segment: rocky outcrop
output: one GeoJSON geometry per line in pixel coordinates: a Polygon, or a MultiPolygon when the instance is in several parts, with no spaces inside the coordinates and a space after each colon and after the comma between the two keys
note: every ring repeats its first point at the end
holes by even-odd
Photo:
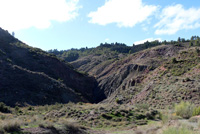
{"type": "Polygon", "coordinates": [[[97,78],[97,80],[99,84],[100,89],[102,89],[101,92],[102,92],[108,97],[117,90],[119,89],[123,89],[127,88],[131,86],[136,86],[134,85],[138,82],[140,82],[135,79],[139,76],[144,72],[147,71],[148,67],[143,65],[131,64],[122,66],[118,69],[118,67],[112,69],[111,72],[106,72],[109,74],[105,74],[104,72],[104,76],[101,76],[97,78]],[[135,80],[137,82],[134,82],[135,80]]]}

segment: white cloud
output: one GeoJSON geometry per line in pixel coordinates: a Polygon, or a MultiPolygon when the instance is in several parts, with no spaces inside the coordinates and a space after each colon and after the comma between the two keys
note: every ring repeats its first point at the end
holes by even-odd
{"type": "Polygon", "coordinates": [[[106,0],[105,5],[102,5],[104,6],[98,8],[97,11],[94,12],[90,12],[88,16],[89,17],[91,18],[89,22],[92,23],[102,25],[106,25],[112,23],[118,23],[116,24],[120,27],[133,27],[137,24],[142,22],[148,19],[148,17],[152,15],[158,8],[157,6],[151,5],[147,5],[142,2],[142,0],[106,0]]]}
{"type": "Polygon", "coordinates": [[[152,38],[149,38],[139,41],[134,42],[135,45],[143,44],[145,42],[149,41],[149,42],[157,40],[159,41],[163,41],[162,40],[161,38],[154,38],[156,39],[152,38]]]}
{"type": "Polygon", "coordinates": [[[199,9],[193,8],[188,9],[184,9],[182,5],[181,4],[177,4],[177,5],[170,6],[163,9],[161,14],[160,17],[161,19],[154,27],[158,29],[155,32],[155,34],[159,35],[163,34],[167,34],[169,35],[174,34],[180,30],[188,29],[192,29],[199,28],[200,26],[200,7],[199,9]]]}
{"type": "Polygon", "coordinates": [[[142,26],[142,30],[146,32],[147,32],[149,28],[147,28],[149,27],[145,24],[140,25],[142,26]]]}
{"type": "Polygon", "coordinates": [[[8,30],[14,30],[12,31],[34,27],[41,29],[46,28],[47,28],[51,25],[51,21],[63,22],[68,21],[75,18],[78,14],[78,9],[81,7],[77,5],[79,1],[80,0],[28,0],[0,0],[0,6],[1,4],[0,13],[0,27],[1,27],[8,30]]]}
{"type": "Polygon", "coordinates": [[[107,38],[106,37],[105,42],[107,42],[111,39],[107,38]]]}
{"type": "Polygon", "coordinates": [[[144,31],[148,31],[148,28],[146,27],[142,27],[143,32],[144,31]]]}

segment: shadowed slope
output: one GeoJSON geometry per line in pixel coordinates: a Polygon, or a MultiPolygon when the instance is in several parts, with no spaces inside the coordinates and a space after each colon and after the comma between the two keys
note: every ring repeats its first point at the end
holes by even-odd
{"type": "Polygon", "coordinates": [[[53,103],[58,102],[64,103],[70,101],[88,101],[93,102],[93,90],[95,89],[96,85],[95,79],[74,71],[73,67],[67,63],[58,59],[53,55],[47,53],[39,49],[30,47],[13,37],[7,32],[0,28],[0,65],[1,63],[0,71],[0,75],[1,79],[0,84],[0,100],[10,105],[14,105],[16,103],[21,103],[19,104],[27,103],[35,105],[38,104],[49,104],[53,103]]]}

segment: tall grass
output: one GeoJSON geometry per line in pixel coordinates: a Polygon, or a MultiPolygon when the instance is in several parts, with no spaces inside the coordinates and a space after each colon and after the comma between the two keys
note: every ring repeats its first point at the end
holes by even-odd
{"type": "Polygon", "coordinates": [[[200,115],[200,107],[195,107],[197,108],[194,108],[193,112],[193,116],[200,115]]]}
{"type": "Polygon", "coordinates": [[[16,120],[12,121],[14,120],[7,120],[5,121],[4,119],[3,123],[2,121],[0,125],[1,131],[12,133],[13,132],[19,132],[21,130],[20,125],[21,125],[20,121],[16,120]]]}
{"type": "Polygon", "coordinates": [[[193,131],[188,129],[189,128],[183,127],[178,128],[176,127],[170,127],[163,131],[163,134],[197,134],[197,133],[193,131]]]}

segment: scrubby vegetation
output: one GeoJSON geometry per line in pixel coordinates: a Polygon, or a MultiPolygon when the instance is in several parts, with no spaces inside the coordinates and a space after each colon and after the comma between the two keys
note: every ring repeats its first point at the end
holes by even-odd
{"type": "Polygon", "coordinates": [[[200,90],[199,86],[200,78],[200,61],[199,36],[193,36],[189,41],[179,37],[177,41],[165,41],[161,42],[157,41],[148,42],[138,45],[128,46],[122,43],[102,43],[96,48],[87,48],[64,50],[51,50],[47,52],[37,48],[32,48],[11,36],[0,28],[0,45],[0,61],[1,65],[0,72],[1,79],[0,88],[0,101],[5,102],[0,104],[0,133],[52,133],[56,134],[71,133],[81,134],[90,133],[121,133],[152,134],[195,133],[200,133],[200,100],[199,102],[200,90]],[[97,104],[91,103],[103,101],[97,104]]]}
{"type": "Polygon", "coordinates": [[[175,105],[175,109],[176,115],[181,116],[183,118],[188,119],[192,117],[193,116],[195,116],[200,115],[200,107],[195,107],[195,105],[188,102],[181,101],[183,102],[180,103],[175,105]]]}
{"type": "Polygon", "coordinates": [[[21,132],[20,123],[17,121],[11,120],[7,120],[9,121],[3,121],[0,125],[0,133],[4,133],[2,134],[7,133],[21,132]]]}
{"type": "MultiPolygon", "coordinates": [[[[193,117],[189,120],[182,120],[181,115],[177,113],[180,108],[183,112],[188,111],[187,109],[191,103],[186,102],[182,102],[179,104],[175,105],[174,109],[158,110],[153,109],[148,106],[144,104],[132,105],[120,105],[116,104],[111,106],[108,104],[93,104],[83,103],[73,104],[75,103],[38,106],[18,107],[18,111],[22,112],[16,112],[16,108],[11,108],[12,114],[0,114],[0,133],[49,133],[60,134],[64,133],[69,134],[75,133],[75,134],[98,133],[112,133],[118,132],[130,134],[135,132],[136,133],[150,133],[157,134],[155,133],[170,134],[196,134],[200,132],[199,120],[194,120],[193,117]]],[[[185,118],[185,115],[182,117],[185,118]]]]}
{"type": "Polygon", "coordinates": [[[2,102],[0,102],[0,112],[5,113],[9,113],[10,112],[10,108],[7,106],[2,102]]]}
{"type": "Polygon", "coordinates": [[[167,128],[166,130],[164,130],[163,134],[197,134],[197,132],[195,132],[185,127],[175,128],[177,127],[171,127],[167,128]]]}
{"type": "Polygon", "coordinates": [[[114,105],[111,107],[108,105],[99,104],[95,105],[82,103],[76,104],[71,103],[67,104],[61,104],[41,106],[30,107],[25,107],[11,108],[12,114],[0,114],[1,119],[0,120],[0,127],[2,132],[28,132],[35,131],[34,128],[45,129],[45,131],[49,131],[59,133],[65,132],[66,133],[77,133],[87,131],[93,131],[88,128],[100,129],[106,129],[104,128],[113,129],[121,128],[129,126],[133,127],[143,125],[147,125],[151,121],[156,120],[160,120],[159,112],[156,110],[148,107],[148,111],[142,107],[138,106],[126,106],[114,105]]]}
{"type": "Polygon", "coordinates": [[[183,118],[190,119],[188,118],[192,117],[194,110],[194,105],[188,102],[183,102],[183,101],[179,104],[175,105],[175,109],[176,115],[181,116],[183,118]]]}
{"type": "Polygon", "coordinates": [[[146,49],[160,45],[162,44],[158,41],[156,41],[148,42],[148,41],[143,44],[138,45],[128,46],[126,44],[120,43],[110,43],[112,44],[104,43],[106,44],[101,43],[100,46],[99,46],[95,48],[85,48],[77,49],[63,50],[59,51],[56,49],[47,51],[50,53],[52,53],[65,60],[69,62],[75,61],[76,60],[80,57],[91,55],[100,55],[104,54],[111,53],[114,55],[116,55],[120,53],[126,54],[130,54],[146,49]]]}
{"type": "Polygon", "coordinates": [[[132,46],[127,46],[126,44],[122,43],[117,43],[119,42],[113,43],[101,43],[98,47],[94,48],[88,48],[88,47],[77,49],[73,48],[68,50],[60,50],[60,51],[56,49],[49,50],[46,52],[54,54],[59,57],[69,62],[75,61],[76,60],[81,57],[91,55],[100,55],[108,53],[117,54],[121,53],[126,54],[132,54],[143,50],[161,45],[172,45],[181,46],[181,44],[187,43],[189,42],[192,47],[194,43],[196,45],[194,46],[199,46],[199,36],[192,36],[190,41],[188,38],[188,40],[179,37],[177,41],[172,41],[174,40],[168,41],[165,40],[161,42],[157,40],[149,42],[150,41],[146,41],[145,43],[137,45],[133,44],[132,46]]]}

